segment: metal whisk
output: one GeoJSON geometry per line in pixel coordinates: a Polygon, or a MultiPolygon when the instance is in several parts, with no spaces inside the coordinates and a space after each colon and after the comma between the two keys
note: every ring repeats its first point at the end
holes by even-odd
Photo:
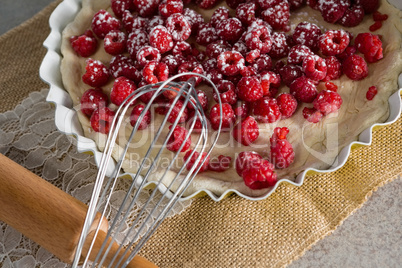
{"type": "MultiPolygon", "coordinates": [[[[175,76],[166,81],[153,85],[148,85],[138,89],[128,97],[118,109],[111,125],[96,179],[84,226],[78,244],[74,260],[73,268],[79,264],[82,253],[86,257],[83,263],[84,267],[89,266],[126,267],[166,217],[169,212],[181,197],[204,163],[203,151],[209,155],[218,139],[222,121],[216,134],[208,147],[208,123],[195,89],[195,77],[200,77],[210,84],[214,91],[218,93],[216,86],[205,76],[195,73],[182,73],[175,76]],[[134,136],[138,131],[139,126],[145,115],[151,108],[152,103],[166,90],[174,90],[177,95],[166,112],[165,116],[154,137],[128,189],[114,219],[109,220],[111,226],[107,227],[107,221],[105,217],[112,194],[116,189],[116,182],[122,171],[122,166],[132,140],[134,136]],[[175,161],[181,157],[179,153],[186,143],[182,143],[178,152],[174,153],[169,165],[159,178],[154,182],[155,188],[151,191],[149,199],[144,203],[117,250],[111,250],[116,239],[115,235],[121,233],[125,221],[147,183],[149,178],[158,167],[157,163],[171,136],[185,108],[189,103],[194,109],[194,119],[190,125],[188,132],[184,140],[188,139],[194,131],[195,122],[199,121],[203,127],[197,133],[198,139],[190,156],[179,169],[175,170],[176,174],[169,185],[163,185],[162,181],[172,168],[175,161]],[[124,116],[130,107],[140,96],[153,91],[152,98],[143,110],[131,132],[125,145],[116,162],[111,176],[107,176],[107,169],[112,158],[112,154],[118,138],[119,130],[124,122],[124,116]],[[156,146],[158,140],[176,103],[179,99],[183,101],[183,105],[179,113],[161,146],[156,146]],[[106,232],[102,245],[95,245],[95,239],[99,234],[101,229],[106,232]],[[194,164],[188,171],[185,167],[196,151],[199,153],[194,164]],[[149,168],[145,168],[145,162],[156,149],[156,153],[149,168]],[[150,221],[151,216],[156,219],[146,231],[146,223],[150,221]],[[179,77],[192,77],[184,82],[175,82],[179,77]],[[88,234],[94,238],[88,246],[88,234]],[[160,210],[156,209],[163,203],[168,203],[160,210]],[[98,248],[96,255],[90,253],[94,248],[98,248]],[[118,252],[111,257],[109,251],[118,252]],[[172,186],[176,183],[177,188],[173,191],[172,186]],[[151,207],[151,200],[157,204],[151,207]],[[89,258],[94,261],[90,265],[89,258]],[[146,210],[151,211],[146,216],[146,210]],[[140,219],[144,219],[141,224],[140,219]]],[[[219,113],[222,114],[222,107],[219,113]]]]}

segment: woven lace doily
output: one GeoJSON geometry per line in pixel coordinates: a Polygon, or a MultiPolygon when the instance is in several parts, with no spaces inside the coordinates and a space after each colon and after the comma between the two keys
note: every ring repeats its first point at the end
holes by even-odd
{"type": "MultiPolygon", "coordinates": [[[[97,171],[97,167],[92,155],[77,152],[74,138],[59,132],[54,123],[54,107],[45,101],[49,90],[45,89],[40,92],[34,92],[13,110],[0,114],[0,153],[8,157],[74,197],[85,203],[89,203],[97,171]]],[[[0,221],[0,266],[4,268],[31,267],[68,267],[68,265],[59,261],[58,259],[35,243],[24,236],[10,226],[0,221]]],[[[117,204],[126,194],[124,190],[128,184],[127,180],[121,179],[118,185],[119,190],[115,191],[111,203],[113,209],[113,201],[117,204]]],[[[191,205],[191,199],[187,201],[178,202],[168,216],[173,216],[180,213],[191,205]]],[[[135,215],[140,207],[141,202],[148,199],[149,193],[143,192],[137,203],[138,205],[130,214],[135,215]]],[[[124,223],[125,229],[115,238],[119,243],[130,226],[129,220],[124,223]]],[[[109,220],[113,218],[115,211],[111,210],[108,216],[109,220]]],[[[146,223],[150,225],[155,219],[146,223]]],[[[144,233],[148,228],[143,228],[144,233]]]]}

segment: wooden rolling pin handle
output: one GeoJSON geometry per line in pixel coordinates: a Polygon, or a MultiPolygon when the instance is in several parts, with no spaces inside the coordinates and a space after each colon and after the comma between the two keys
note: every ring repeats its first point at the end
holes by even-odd
{"type": "MultiPolygon", "coordinates": [[[[60,259],[67,263],[72,263],[87,211],[87,206],[83,203],[24,168],[1,154],[0,155],[0,219],[43,247],[60,259]]],[[[130,263],[128,267],[147,268],[155,268],[156,266],[147,260],[137,255],[130,263]]],[[[107,232],[107,222],[104,218],[101,229],[107,232]]],[[[96,238],[101,239],[104,232],[101,232],[96,238]]]]}

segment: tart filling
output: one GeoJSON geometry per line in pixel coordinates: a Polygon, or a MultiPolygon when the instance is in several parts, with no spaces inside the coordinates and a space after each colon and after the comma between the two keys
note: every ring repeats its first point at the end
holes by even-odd
{"type": "MultiPolygon", "coordinates": [[[[386,121],[388,114],[388,97],[397,90],[397,77],[402,71],[401,29],[401,12],[382,0],[376,12],[360,17],[363,7],[348,6],[334,25],[334,14],[325,13],[325,1],[317,1],[317,10],[306,5],[294,6],[296,1],[290,1],[292,9],[289,19],[278,19],[275,10],[286,10],[285,0],[262,9],[261,1],[251,2],[231,10],[223,3],[206,10],[199,7],[207,3],[200,3],[180,6],[181,1],[164,1],[156,17],[139,8],[133,13],[128,6],[119,14],[113,4],[132,1],[84,0],[80,11],[73,21],[63,31],[61,71],[64,85],[74,102],[85,136],[93,138],[101,151],[106,139],[107,125],[92,122],[107,122],[113,115],[120,102],[134,90],[142,85],[165,80],[172,74],[172,61],[178,58],[168,56],[194,52],[192,61],[182,62],[177,69],[199,71],[214,79],[220,89],[227,130],[220,133],[220,138],[210,157],[210,162],[195,178],[185,194],[190,194],[204,188],[220,196],[226,190],[236,190],[249,196],[262,196],[280,179],[293,180],[299,173],[308,168],[326,169],[332,165],[341,149],[356,139],[361,132],[374,123],[386,121]],[[206,23],[195,30],[184,15],[189,7],[202,15],[206,23]],[[119,68],[121,59],[133,61],[132,70],[126,73],[119,68]],[[129,20],[136,13],[143,14],[134,21],[141,27],[129,29],[129,20]],[[259,4],[263,11],[259,14],[249,12],[253,4],[259,4]],[[381,53],[368,46],[370,42],[382,48],[381,53]],[[71,40],[80,40],[84,45],[74,44],[71,40]],[[257,21],[263,21],[262,25],[249,26],[257,21]],[[101,27],[94,26],[94,17],[101,27]]],[[[123,165],[124,171],[135,173],[163,116],[156,110],[141,122],[141,128],[135,137],[123,165]]],[[[210,137],[214,134],[214,122],[219,116],[211,87],[199,80],[198,88],[200,100],[206,100],[205,109],[212,126],[210,137]]],[[[181,158],[163,180],[167,184],[173,178],[196,141],[198,135],[192,135],[190,145],[180,152],[181,158]]],[[[136,120],[144,103],[138,102],[131,109],[126,121],[136,120]]],[[[180,140],[186,132],[190,116],[186,116],[175,133],[180,140]]],[[[174,144],[163,152],[161,166],[172,159],[174,144]]],[[[120,131],[120,145],[124,145],[124,141],[131,131],[131,123],[120,131]]],[[[149,177],[156,180],[162,172],[162,168],[149,177]]],[[[120,148],[117,144],[114,157],[118,158],[120,148]]],[[[167,125],[160,137],[165,137],[169,129],[167,125]]],[[[168,104],[169,96],[163,102],[168,104]]]]}

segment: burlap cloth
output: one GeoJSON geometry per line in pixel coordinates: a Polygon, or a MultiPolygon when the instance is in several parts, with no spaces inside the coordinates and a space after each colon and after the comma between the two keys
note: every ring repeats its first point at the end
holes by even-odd
{"type": "MultiPolygon", "coordinates": [[[[372,145],[358,148],[354,150],[345,166],[336,172],[307,176],[304,183],[300,188],[284,183],[266,200],[253,202],[234,196],[217,203],[206,197],[195,200],[188,210],[179,215],[166,219],[140,253],[161,267],[279,267],[284,266],[301,255],[321,238],[334,231],[347,217],[364,204],[368,197],[380,186],[402,174],[401,154],[402,150],[402,118],[396,122],[374,132],[372,145]]],[[[0,113],[12,109],[32,91],[38,91],[48,86],[39,79],[38,69],[47,50],[42,45],[49,32],[48,17],[59,2],[57,0],[31,19],[0,37],[0,113]]]]}

